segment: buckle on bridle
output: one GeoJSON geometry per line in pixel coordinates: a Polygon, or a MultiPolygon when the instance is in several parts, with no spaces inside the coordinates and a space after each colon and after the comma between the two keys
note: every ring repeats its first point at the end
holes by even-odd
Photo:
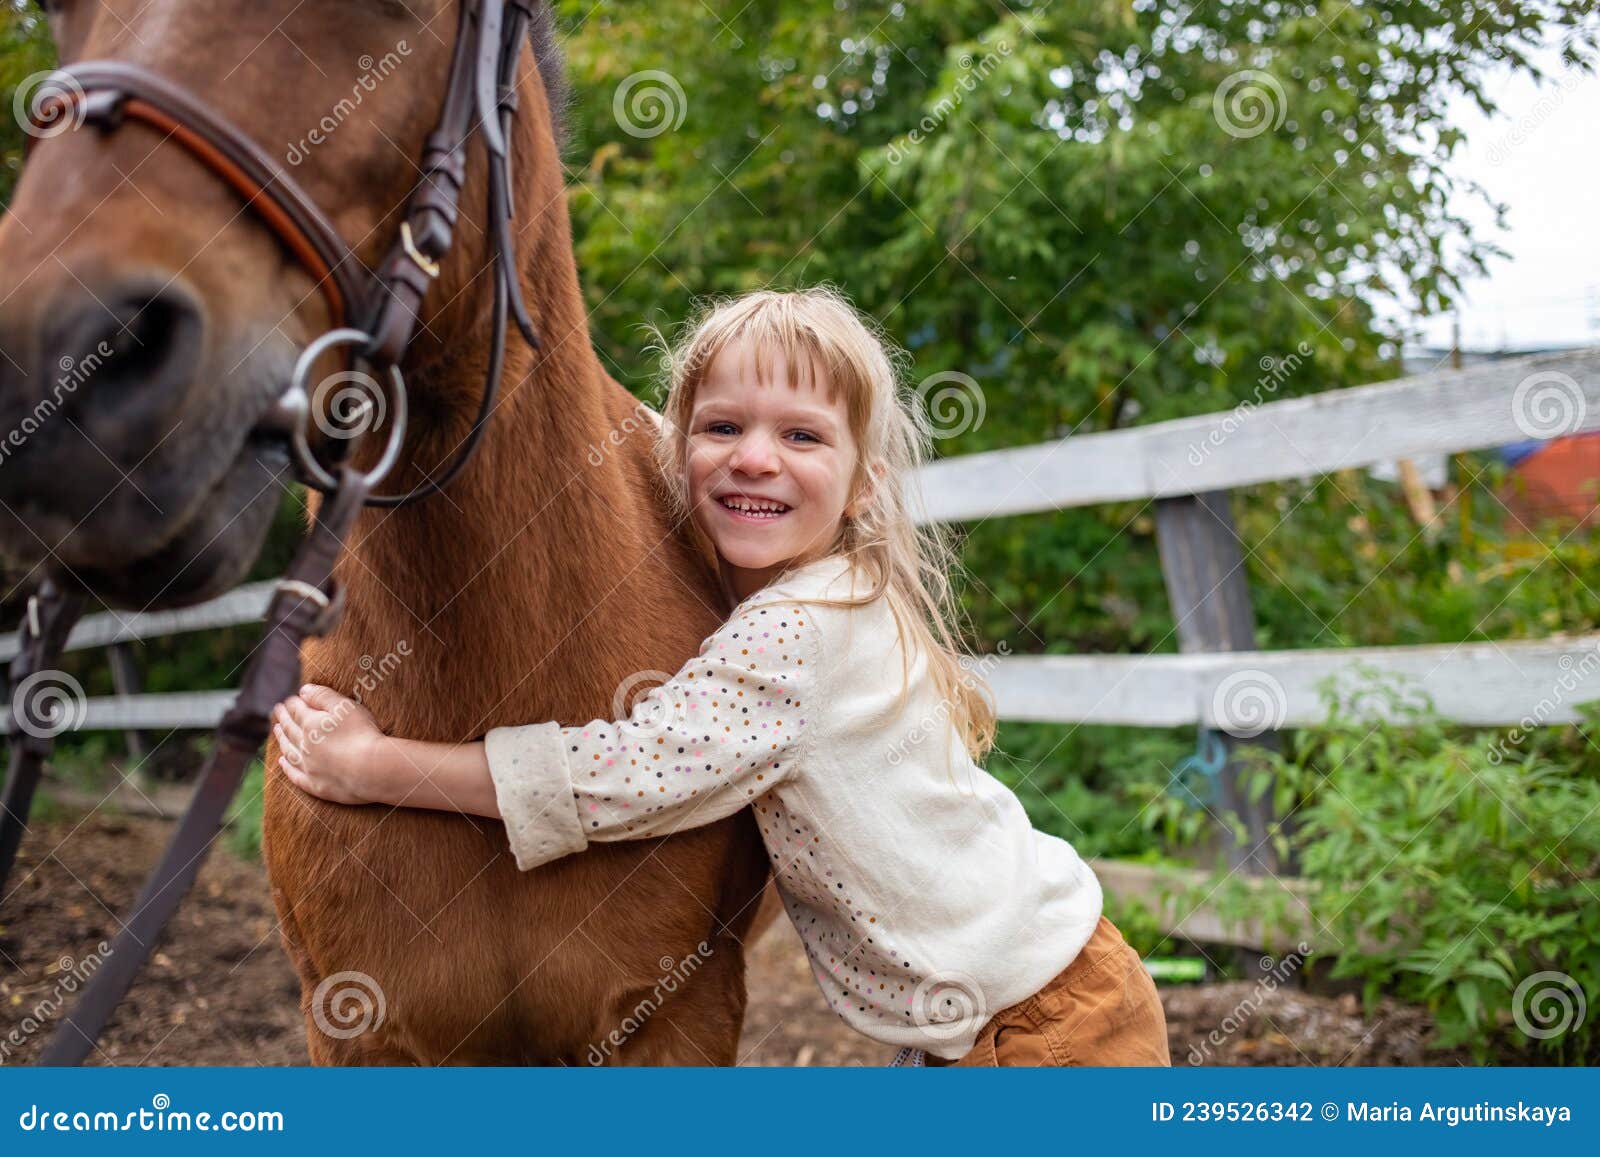
{"type": "Polygon", "coordinates": [[[442,269],[437,261],[429,258],[419,250],[415,242],[409,221],[402,221],[400,229],[400,236],[404,251],[424,274],[431,279],[438,279],[442,269]]]}
{"type": "Polygon", "coordinates": [[[332,582],[333,592],[332,597],[313,584],[296,579],[284,578],[276,584],[275,591],[311,604],[317,609],[306,629],[308,635],[324,635],[336,625],[342,616],[344,604],[344,586],[336,581],[332,582]]]}

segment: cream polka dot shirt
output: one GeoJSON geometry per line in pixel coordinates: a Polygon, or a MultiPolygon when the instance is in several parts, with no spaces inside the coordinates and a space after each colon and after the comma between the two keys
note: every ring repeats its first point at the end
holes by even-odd
{"type": "Polygon", "coordinates": [[[712,822],[749,806],[758,823],[785,908],[803,940],[814,975],[830,1006],[855,1029],[887,1045],[917,1047],[952,1060],[968,1052],[987,1017],[1037,992],[1073,960],[1093,931],[1103,906],[1100,884],[1068,842],[1034,830],[1016,796],[968,757],[917,647],[902,680],[902,646],[893,614],[884,598],[858,608],[832,608],[799,601],[865,593],[865,577],[836,555],[795,569],[746,600],[678,673],[635,703],[630,718],[565,726],[555,722],[492,729],[485,737],[488,761],[515,861],[524,871],[602,841],[652,837],[712,822]]]}

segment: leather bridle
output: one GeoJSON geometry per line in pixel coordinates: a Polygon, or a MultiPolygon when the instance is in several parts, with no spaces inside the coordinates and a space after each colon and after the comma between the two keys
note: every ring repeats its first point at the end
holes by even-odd
{"type": "MultiPolygon", "coordinates": [[[[267,610],[265,632],[242,681],[240,694],[221,722],[191,804],[95,977],[44,1050],[43,1065],[78,1064],[85,1058],[196,876],[245,772],[269,734],[271,710],[300,687],[300,647],[306,637],[333,629],[342,612],[343,592],[332,577],[335,564],[362,506],[398,507],[418,501],[446,487],[472,457],[494,408],[503,365],[509,313],[532,348],[540,344],[521,295],[511,218],[510,171],[511,124],[516,108],[516,70],[533,13],[531,0],[463,0],[441,115],[423,150],[420,181],[407,202],[398,235],[375,273],[359,260],[313,201],[258,145],[194,95],[141,67],[117,61],[85,61],[57,71],[47,97],[34,99],[36,114],[111,133],[131,121],[145,123],[185,150],[236,192],[310,276],[329,307],[330,328],[302,351],[283,396],[258,423],[257,433],[286,440],[299,479],[327,494],[267,610]],[[442,473],[405,492],[385,496],[370,493],[396,462],[405,433],[406,397],[400,366],[415,333],[423,301],[451,246],[464,179],[466,145],[475,131],[486,145],[489,170],[487,260],[493,267],[493,329],[490,362],[475,423],[442,473]],[[325,353],[338,349],[388,383],[387,442],[376,464],[363,473],[345,462],[355,436],[324,442],[331,463],[322,463],[311,446],[309,374],[325,353]]],[[[0,809],[0,898],[58,723],[45,703],[20,693],[57,662],[84,604],[81,593],[48,578],[29,601],[10,678],[11,761],[0,809]]]]}
{"type": "MultiPolygon", "coordinates": [[[[491,360],[474,426],[443,473],[402,494],[367,496],[366,505],[393,507],[410,504],[441,490],[471,458],[495,403],[503,361],[508,309],[531,347],[540,346],[518,282],[509,183],[511,124],[517,105],[515,71],[532,13],[532,0],[467,0],[463,3],[439,122],[425,141],[418,182],[407,203],[398,233],[376,273],[364,266],[319,208],[284,169],[255,142],[187,90],[139,66],[117,61],[85,61],[57,70],[33,100],[37,116],[111,134],[130,121],[145,123],[185,150],[235,192],[307,272],[327,303],[331,330],[308,348],[279,403],[261,421],[263,431],[289,437],[300,480],[321,490],[332,489],[332,475],[309,451],[308,421],[311,402],[306,379],[317,356],[336,346],[351,346],[354,360],[391,381],[394,419],[384,460],[392,462],[403,436],[405,397],[398,369],[418,325],[420,307],[451,246],[465,174],[465,149],[475,129],[480,130],[489,158],[487,228],[495,298],[491,360]]],[[[383,475],[368,471],[369,490],[383,475]]]]}

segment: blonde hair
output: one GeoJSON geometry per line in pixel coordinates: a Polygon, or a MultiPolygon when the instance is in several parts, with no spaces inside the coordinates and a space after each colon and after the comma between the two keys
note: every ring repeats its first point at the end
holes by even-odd
{"type": "Polygon", "coordinates": [[[914,391],[902,387],[900,369],[908,357],[834,287],[822,286],[792,292],[762,291],[710,302],[690,321],[677,345],[662,341],[668,386],[654,452],[678,518],[688,522],[700,547],[713,557],[715,551],[693,519],[687,474],[688,426],[697,391],[717,356],[737,343],[751,342],[758,379],[766,382],[775,363],[787,366],[794,381],[825,375],[832,397],[842,396],[858,454],[845,515],[825,555],[841,555],[861,569],[873,587],[859,600],[801,600],[839,607],[857,607],[887,597],[901,636],[904,702],[912,640],[927,656],[931,677],[973,762],[981,763],[994,743],[996,712],[985,680],[956,640],[959,616],[949,577],[957,558],[946,531],[935,522],[918,526],[907,506],[907,482],[930,454],[929,422],[914,391]]]}

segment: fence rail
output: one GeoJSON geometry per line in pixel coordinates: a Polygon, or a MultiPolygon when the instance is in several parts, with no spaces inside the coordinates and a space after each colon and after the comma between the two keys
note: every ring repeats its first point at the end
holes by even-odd
{"type": "MultiPolygon", "coordinates": [[[[1252,651],[1130,656],[1019,656],[999,660],[989,677],[1002,718],[1017,721],[1168,727],[1193,725],[1234,732],[1315,725],[1328,716],[1320,688],[1325,679],[1351,694],[1347,704],[1351,717],[1371,721],[1398,717],[1391,699],[1360,691],[1369,672],[1394,678],[1415,690],[1399,693],[1402,703],[1420,704],[1423,692],[1441,718],[1471,726],[1515,726],[1529,719],[1549,725],[1577,722],[1576,704],[1554,691],[1569,672],[1600,675],[1600,633],[1561,640],[1288,651],[1252,651]],[[1252,723],[1257,708],[1270,726],[1252,723]]],[[[1599,677],[1588,695],[1600,699],[1599,677]]]]}
{"type": "Polygon", "coordinates": [[[1443,370],[1380,384],[1326,392],[1122,430],[1074,435],[1051,442],[942,459],[926,467],[920,479],[928,521],[962,521],[1057,510],[1121,501],[1195,495],[1432,454],[1456,453],[1527,440],[1549,410],[1539,408],[1568,406],[1576,421],[1561,428],[1566,433],[1600,429],[1600,348],[1486,363],[1462,370],[1443,370]]]}

